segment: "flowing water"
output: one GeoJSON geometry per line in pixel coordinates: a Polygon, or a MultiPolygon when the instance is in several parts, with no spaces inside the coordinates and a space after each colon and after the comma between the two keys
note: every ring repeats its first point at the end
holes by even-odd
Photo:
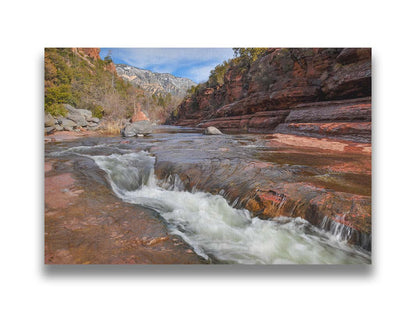
{"type": "MultiPolygon", "coordinates": [[[[114,193],[124,201],[154,210],[164,219],[171,233],[181,236],[193,249],[198,254],[208,260],[221,263],[265,264],[284,264],[289,263],[306,264],[311,263],[316,264],[371,263],[370,253],[361,249],[350,245],[340,237],[313,226],[303,219],[282,217],[271,220],[263,220],[253,216],[243,207],[236,207],[236,203],[228,200],[219,193],[215,195],[195,189],[187,192],[181,180],[175,175],[163,180],[158,180],[154,172],[157,159],[151,150],[158,150],[157,155],[172,157],[172,147],[177,147],[183,151],[188,150],[185,154],[188,162],[201,161],[201,153],[209,154],[209,150],[219,150],[206,142],[206,138],[191,132],[175,132],[163,131],[148,139],[135,139],[127,144],[122,144],[120,138],[95,138],[83,139],[72,142],[64,142],[48,145],[46,149],[46,157],[61,158],[78,157],[92,159],[97,166],[106,173],[106,178],[114,193]],[[198,141],[205,140],[202,145],[198,141]]],[[[250,149],[252,137],[235,136],[226,138],[245,147],[239,154],[247,157],[243,150],[250,149]]],[[[225,146],[222,141],[219,146],[225,146]]]]}

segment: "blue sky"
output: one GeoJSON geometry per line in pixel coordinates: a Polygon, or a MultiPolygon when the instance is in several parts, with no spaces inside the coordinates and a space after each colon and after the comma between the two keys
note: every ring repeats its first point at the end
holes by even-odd
{"type": "Polygon", "coordinates": [[[188,78],[198,83],[206,81],[208,79],[210,71],[217,65],[233,57],[233,53],[232,48],[101,48],[100,56],[103,60],[110,50],[114,64],[127,64],[136,67],[162,73],[170,73],[176,76],[188,78]]]}

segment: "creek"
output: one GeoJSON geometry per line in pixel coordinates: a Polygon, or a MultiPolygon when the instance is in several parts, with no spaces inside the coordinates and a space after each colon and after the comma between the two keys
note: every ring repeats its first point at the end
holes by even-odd
{"type": "Polygon", "coordinates": [[[330,231],[326,228],[315,226],[302,218],[282,216],[268,219],[260,218],[245,208],[244,193],[250,188],[277,180],[291,183],[305,181],[334,190],[364,196],[371,194],[371,176],[361,173],[332,173],[324,168],[344,162],[361,162],[358,156],[341,155],[337,157],[323,156],[303,151],[269,146],[267,135],[242,134],[218,136],[204,136],[196,129],[162,126],[152,136],[125,140],[119,137],[91,137],[68,141],[49,143],[45,145],[45,159],[75,160],[74,170],[79,170],[93,183],[99,183],[101,178],[105,178],[107,184],[117,197],[128,203],[153,210],[164,221],[170,233],[179,236],[199,255],[211,263],[269,264],[354,264],[371,263],[371,251],[349,244],[343,231],[330,231]],[[188,175],[185,181],[180,172],[199,168],[199,176],[188,175]],[[227,186],[237,184],[241,194],[235,194],[227,186]],[[97,171],[102,173],[97,177],[97,171]]]}

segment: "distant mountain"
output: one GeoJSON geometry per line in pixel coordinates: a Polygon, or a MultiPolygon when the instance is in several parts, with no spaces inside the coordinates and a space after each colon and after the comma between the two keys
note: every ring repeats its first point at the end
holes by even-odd
{"type": "Polygon", "coordinates": [[[139,87],[152,94],[156,94],[157,95],[170,93],[174,96],[183,97],[186,95],[186,91],[197,84],[190,79],[177,77],[167,73],[156,73],[149,70],[146,70],[123,64],[116,64],[116,70],[119,76],[134,85],[139,87]]]}

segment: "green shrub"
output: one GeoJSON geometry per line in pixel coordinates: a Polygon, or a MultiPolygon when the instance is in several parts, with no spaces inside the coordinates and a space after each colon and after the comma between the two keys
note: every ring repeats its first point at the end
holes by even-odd
{"type": "Polygon", "coordinates": [[[49,113],[53,116],[66,116],[67,112],[67,111],[63,105],[64,104],[52,104],[50,105],[45,107],[45,112],[49,113]]]}
{"type": "Polygon", "coordinates": [[[102,118],[104,114],[104,110],[102,106],[98,105],[97,105],[92,108],[92,113],[93,117],[99,118],[100,119],[102,118]]]}
{"type": "Polygon", "coordinates": [[[192,96],[192,95],[197,94],[198,91],[200,87],[200,84],[199,84],[195,86],[191,86],[191,88],[187,90],[187,93],[192,96]]]}
{"type": "Polygon", "coordinates": [[[45,92],[45,105],[60,104],[68,103],[69,104],[74,104],[74,100],[70,89],[70,85],[61,85],[48,88],[45,92]]]}
{"type": "Polygon", "coordinates": [[[178,108],[175,108],[172,113],[172,115],[175,119],[177,117],[179,112],[178,108]]]}
{"type": "Polygon", "coordinates": [[[250,65],[254,62],[260,57],[266,53],[267,49],[268,48],[233,48],[234,54],[235,59],[239,62],[250,65]]]}
{"type": "Polygon", "coordinates": [[[59,114],[62,110],[62,104],[70,104],[76,107],[92,110],[94,117],[102,118],[104,114],[111,119],[124,118],[131,116],[136,102],[139,89],[124,81],[113,72],[108,70],[108,65],[112,62],[109,57],[104,60],[98,59],[95,60],[91,59],[85,60],[77,51],[70,48],[45,48],[45,110],[54,114],[59,114]]]}
{"type": "Polygon", "coordinates": [[[225,74],[229,68],[230,66],[230,62],[228,61],[224,61],[223,63],[218,65],[212,70],[211,69],[210,75],[208,81],[208,85],[211,87],[224,84],[224,78],[225,74]]]}

